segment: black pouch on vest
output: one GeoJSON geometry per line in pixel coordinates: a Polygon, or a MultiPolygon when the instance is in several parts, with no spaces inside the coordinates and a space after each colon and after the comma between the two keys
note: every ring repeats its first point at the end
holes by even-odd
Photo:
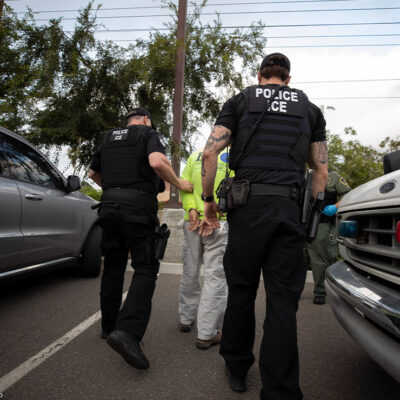
{"type": "Polygon", "coordinates": [[[249,191],[249,181],[245,179],[241,179],[237,180],[235,179],[232,184],[230,192],[232,200],[233,206],[233,208],[243,206],[247,203],[247,199],[249,191]]]}
{"type": "Polygon", "coordinates": [[[231,192],[231,188],[233,183],[234,178],[233,177],[229,177],[222,180],[219,185],[216,192],[219,200],[218,203],[218,207],[221,212],[226,212],[233,207],[231,192]]]}

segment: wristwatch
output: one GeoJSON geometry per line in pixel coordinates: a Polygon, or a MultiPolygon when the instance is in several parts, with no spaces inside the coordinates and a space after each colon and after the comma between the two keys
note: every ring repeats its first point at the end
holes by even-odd
{"type": "Polygon", "coordinates": [[[214,196],[213,195],[205,197],[202,192],[201,194],[201,199],[205,202],[212,202],[214,200],[214,196]]]}

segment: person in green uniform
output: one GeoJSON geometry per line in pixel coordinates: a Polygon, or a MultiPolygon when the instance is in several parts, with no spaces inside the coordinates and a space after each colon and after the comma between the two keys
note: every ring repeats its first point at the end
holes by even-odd
{"type": "Polygon", "coordinates": [[[325,191],[325,198],[321,217],[317,235],[313,242],[306,244],[306,251],[305,257],[312,269],[314,284],[314,296],[313,303],[320,305],[325,304],[325,300],[326,294],[324,285],[325,273],[327,267],[334,263],[337,257],[337,253],[336,230],[335,225],[336,215],[340,201],[339,199],[351,189],[347,182],[340,174],[335,171],[329,171],[329,175],[327,185],[325,191]]]}

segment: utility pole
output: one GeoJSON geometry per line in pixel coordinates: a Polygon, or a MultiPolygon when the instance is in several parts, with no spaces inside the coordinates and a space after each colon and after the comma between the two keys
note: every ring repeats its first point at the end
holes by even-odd
{"type": "MultiPolygon", "coordinates": [[[[187,6],[187,0],[179,0],[177,36],[177,50],[175,76],[175,84],[173,106],[173,123],[172,146],[172,166],[175,173],[179,178],[180,172],[180,157],[179,150],[181,143],[181,139],[183,115],[183,102],[184,80],[185,54],[185,38],[186,28],[187,6]]],[[[166,206],[169,208],[179,208],[179,191],[175,186],[171,185],[170,188],[170,200],[166,206]]]]}

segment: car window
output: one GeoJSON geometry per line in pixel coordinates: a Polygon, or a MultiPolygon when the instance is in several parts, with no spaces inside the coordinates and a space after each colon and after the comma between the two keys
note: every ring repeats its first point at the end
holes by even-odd
{"type": "Polygon", "coordinates": [[[43,185],[50,188],[60,189],[64,189],[64,184],[62,179],[54,168],[38,153],[30,147],[19,141],[8,137],[3,138],[3,145],[5,153],[7,157],[11,175],[13,178],[35,184],[43,185]]]}
{"type": "Polygon", "coordinates": [[[1,140],[1,136],[0,138],[0,175],[7,176],[11,175],[10,174],[8,166],[7,160],[5,157],[1,140]]]}

